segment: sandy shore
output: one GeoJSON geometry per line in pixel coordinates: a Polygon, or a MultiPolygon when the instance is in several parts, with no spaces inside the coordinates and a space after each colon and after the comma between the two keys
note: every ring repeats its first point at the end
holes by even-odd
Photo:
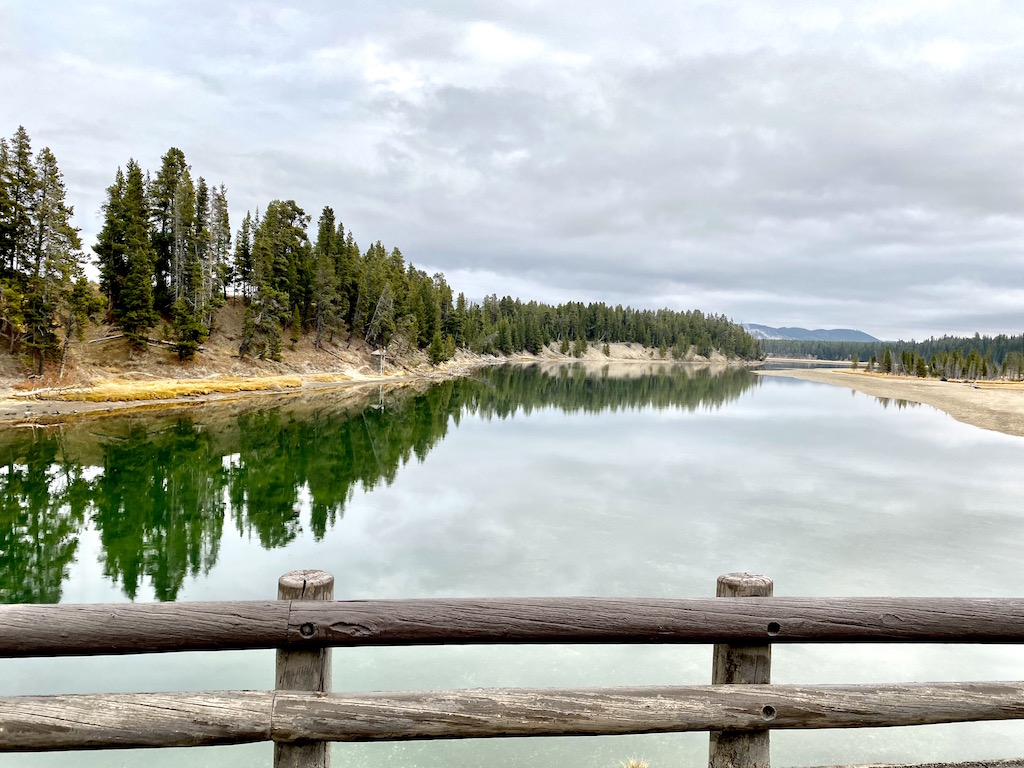
{"type": "Polygon", "coordinates": [[[1016,436],[1024,436],[1024,383],[1004,382],[980,382],[976,385],[960,382],[943,382],[939,380],[881,375],[847,369],[780,369],[756,371],[760,375],[785,377],[842,386],[876,397],[898,399],[929,405],[946,413],[961,422],[986,429],[1016,436]]]}

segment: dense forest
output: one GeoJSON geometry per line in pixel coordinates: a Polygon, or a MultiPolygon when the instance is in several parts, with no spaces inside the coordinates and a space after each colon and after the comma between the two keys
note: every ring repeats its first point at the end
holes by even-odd
{"type": "Polygon", "coordinates": [[[131,158],[113,174],[103,207],[103,225],[93,249],[99,274],[99,297],[83,278],[86,259],[55,157],[46,147],[33,157],[29,135],[20,127],[10,140],[0,139],[0,335],[11,354],[30,353],[40,373],[48,359],[63,362],[69,342],[95,317],[119,329],[134,354],[154,343],[170,343],[182,360],[192,357],[215,329],[216,312],[233,295],[246,306],[239,356],[279,359],[285,338],[293,342],[309,334],[317,347],[336,339],[360,339],[398,354],[421,348],[435,364],[451,357],[458,347],[482,353],[538,352],[553,341],[564,354],[582,355],[589,345],[626,341],[656,348],[679,359],[692,351],[705,356],[716,350],[728,356],[754,360],[762,355],[758,342],[724,316],[574,302],[551,305],[494,294],[477,303],[454,293],[441,272],[431,275],[409,263],[397,247],[388,249],[378,240],[363,251],[330,206],[322,209],[310,238],[311,217],[294,200],[272,200],[261,210],[247,212],[233,237],[225,185],[195,178],[182,150],[171,147],[153,174],[131,158]]]}
{"type": "Polygon", "coordinates": [[[91,525],[99,536],[103,572],[133,600],[148,581],[158,600],[174,600],[187,576],[207,572],[216,565],[225,524],[269,549],[288,545],[304,527],[319,541],[342,516],[355,489],[392,483],[405,463],[422,459],[465,417],[508,419],[540,407],[590,413],[626,408],[717,409],[761,382],[746,368],[729,368],[713,374],[708,370],[665,365],[659,375],[620,379],[587,370],[581,365],[546,373],[537,366],[507,366],[482,370],[474,377],[444,381],[418,393],[406,389],[384,394],[374,408],[320,396],[314,409],[252,406],[210,423],[183,415],[151,419],[110,417],[101,434],[85,424],[58,430],[7,430],[0,443],[0,603],[57,602],[84,529],[91,525]],[[302,489],[309,491],[309,515],[300,519],[302,489]]]}
{"type": "Polygon", "coordinates": [[[1024,380],[1024,334],[1015,336],[1001,335],[992,337],[976,334],[972,337],[944,336],[923,341],[871,342],[850,342],[807,340],[763,340],[761,344],[767,355],[782,357],[812,358],[824,360],[850,360],[852,365],[859,367],[862,363],[870,370],[886,373],[971,380],[1004,378],[1014,380],[1024,380]]]}

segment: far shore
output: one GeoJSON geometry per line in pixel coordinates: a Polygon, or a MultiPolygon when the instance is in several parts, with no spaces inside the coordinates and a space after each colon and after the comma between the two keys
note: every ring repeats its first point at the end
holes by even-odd
{"type": "Polygon", "coordinates": [[[976,384],[880,374],[837,368],[794,368],[756,371],[759,375],[791,378],[842,386],[875,397],[901,400],[928,405],[944,412],[960,422],[1014,436],[1024,436],[1024,383],[981,381],[976,384]]]}
{"type": "MultiPolygon", "coordinates": [[[[115,413],[181,409],[260,398],[314,397],[321,392],[351,391],[353,395],[383,386],[389,389],[466,376],[483,367],[508,363],[554,365],[582,363],[589,369],[610,372],[612,376],[641,375],[658,366],[682,363],[719,368],[728,362],[716,354],[711,361],[701,358],[682,361],[661,358],[657,352],[636,345],[612,344],[609,357],[592,346],[582,360],[547,350],[536,356],[527,354],[502,357],[458,353],[454,359],[436,367],[425,364],[403,365],[380,373],[364,365],[325,372],[298,371],[240,378],[225,376],[179,379],[163,378],[147,374],[145,379],[116,377],[91,387],[18,391],[10,388],[0,391],[0,427],[35,427],[115,413]]],[[[758,374],[844,386],[867,395],[930,405],[967,424],[1015,436],[1024,436],[1024,382],[980,382],[976,384],[887,375],[834,367],[798,367],[754,371],[758,374]]],[[[806,365],[807,361],[772,359],[768,362],[806,365]]],[[[822,361],[822,365],[837,365],[835,361],[822,361]]]]}
{"type": "Polygon", "coordinates": [[[82,387],[49,387],[22,390],[12,387],[0,390],[0,427],[32,427],[53,425],[79,419],[117,413],[161,410],[170,411],[258,398],[307,397],[323,392],[375,390],[380,387],[393,388],[463,377],[485,367],[510,363],[521,364],[566,365],[581,364],[594,371],[610,371],[612,376],[629,376],[649,372],[650,367],[677,364],[718,367],[730,364],[717,353],[709,360],[695,356],[683,361],[660,357],[658,351],[631,344],[612,343],[607,356],[593,344],[581,359],[546,350],[538,355],[525,354],[506,356],[477,355],[459,351],[453,359],[438,366],[431,366],[420,361],[408,361],[381,373],[367,365],[348,365],[329,371],[294,370],[243,376],[219,375],[203,378],[166,378],[147,373],[113,377],[82,387]]]}

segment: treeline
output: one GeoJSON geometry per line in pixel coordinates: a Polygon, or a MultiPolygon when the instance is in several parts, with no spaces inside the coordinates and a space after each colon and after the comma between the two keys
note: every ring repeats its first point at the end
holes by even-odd
{"type": "Polygon", "coordinates": [[[993,337],[976,334],[972,337],[944,336],[923,341],[873,342],[800,341],[788,340],[763,340],[762,345],[767,355],[782,357],[813,358],[825,360],[849,360],[867,364],[870,369],[888,373],[942,377],[953,379],[982,379],[1005,378],[1024,381],[1024,334],[1013,336],[1003,334],[993,337]]]}
{"type": "Polygon", "coordinates": [[[134,599],[148,582],[159,600],[175,600],[185,579],[207,573],[216,565],[226,524],[268,549],[286,546],[305,528],[319,541],[341,518],[354,491],[392,483],[406,462],[423,459],[465,416],[507,418],[536,409],[554,407],[570,413],[645,408],[697,410],[718,408],[759,384],[760,379],[742,367],[714,373],[671,366],[657,374],[621,379],[575,367],[549,374],[537,367],[510,366],[482,371],[475,377],[445,381],[417,393],[404,390],[385,396],[384,408],[355,408],[346,400],[335,406],[325,394],[316,410],[254,408],[208,424],[186,417],[106,421],[105,438],[98,438],[83,426],[58,430],[11,431],[0,439],[0,603],[58,602],[72,562],[82,557],[78,538],[88,526],[98,533],[103,574],[134,599]],[[302,514],[302,496],[308,497],[309,515],[302,514]]]}
{"type": "Polygon", "coordinates": [[[664,309],[656,311],[571,302],[556,306],[491,295],[479,303],[468,301],[462,292],[455,296],[442,273],[430,275],[407,262],[398,248],[387,249],[377,240],[364,252],[330,207],[323,208],[316,226],[316,240],[311,243],[306,232],[311,219],[292,201],[272,201],[263,214],[248,212],[238,233],[233,266],[228,272],[247,304],[240,354],[278,359],[285,329],[292,341],[311,331],[317,348],[340,331],[400,354],[411,349],[425,349],[434,364],[450,358],[458,347],[486,354],[536,353],[556,341],[563,354],[583,355],[589,344],[632,342],[660,348],[664,356],[670,348],[675,358],[685,357],[693,347],[704,357],[716,350],[727,356],[751,359],[761,356],[759,344],[738,325],[721,316],[664,309]]]}
{"type": "Polygon", "coordinates": [[[694,349],[705,357],[715,351],[749,360],[762,354],[758,343],[724,316],[580,303],[550,305],[493,295],[478,303],[454,294],[441,272],[430,275],[407,262],[398,248],[387,249],[377,240],[364,251],[329,206],[322,210],[310,240],[311,217],[292,200],[273,200],[262,211],[248,212],[232,238],[226,187],[195,177],[181,149],[170,148],[154,174],[130,158],[106,190],[102,228],[94,246],[102,301],[91,292],[82,274],[85,259],[55,157],[45,148],[33,159],[28,134],[20,127],[12,139],[0,141],[0,333],[11,353],[30,351],[41,373],[46,359],[64,359],[69,342],[101,310],[106,322],[119,328],[133,354],[152,344],[171,344],[182,360],[192,357],[213,331],[217,313],[230,294],[239,295],[246,306],[239,355],[279,360],[283,344],[312,334],[315,347],[336,338],[359,339],[397,354],[423,348],[434,363],[450,358],[458,347],[484,353],[536,352],[555,341],[564,353],[581,355],[589,343],[632,342],[660,348],[680,359],[694,349]]]}
{"type": "Polygon", "coordinates": [[[30,138],[22,126],[9,140],[0,137],[0,332],[9,353],[26,352],[32,359],[38,373],[42,373],[46,359],[57,359],[62,370],[70,340],[82,333],[90,317],[101,308],[84,277],[85,260],[78,229],[72,226],[73,207],[67,203],[64,181],[52,151],[45,146],[34,156],[30,138]]]}

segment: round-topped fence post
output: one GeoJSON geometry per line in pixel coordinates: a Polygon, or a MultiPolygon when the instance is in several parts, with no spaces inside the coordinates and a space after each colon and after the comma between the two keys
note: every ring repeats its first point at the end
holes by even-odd
{"type": "MultiPolygon", "coordinates": [[[[331,648],[322,648],[311,650],[287,650],[277,649],[275,690],[331,692],[331,648]]],[[[334,599],[334,576],[323,570],[300,570],[287,573],[279,578],[278,600],[317,600],[330,601],[334,599]]],[[[274,742],[274,768],[330,768],[330,743],[326,741],[299,741],[290,743],[274,742]]]]}
{"type": "MultiPolygon", "coordinates": [[[[769,684],[771,680],[771,644],[764,643],[744,645],[715,644],[713,655],[712,685],[753,684],[769,684]]],[[[769,730],[757,731],[710,731],[709,768],[770,768],[769,730]]],[[[773,593],[773,581],[765,576],[746,573],[729,573],[719,577],[717,581],[716,596],[722,598],[749,597],[771,597],[773,593]]]]}

